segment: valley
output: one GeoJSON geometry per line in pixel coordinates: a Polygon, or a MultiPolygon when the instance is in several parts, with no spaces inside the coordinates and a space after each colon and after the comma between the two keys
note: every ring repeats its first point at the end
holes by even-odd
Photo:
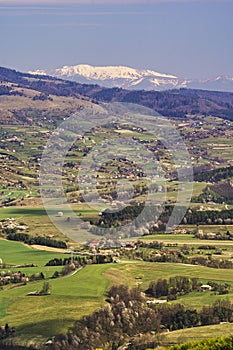
{"type": "MultiPolygon", "coordinates": [[[[1,68],[0,73],[0,160],[0,278],[1,282],[0,299],[0,326],[16,327],[14,336],[9,336],[4,330],[1,341],[4,346],[21,346],[34,349],[62,349],[64,342],[77,342],[77,329],[83,334],[82,342],[93,339],[92,318],[99,322],[99,335],[105,327],[112,327],[106,322],[106,326],[101,315],[114,313],[121,303],[128,303],[123,294],[122,300],[118,301],[111,288],[125,288],[136,308],[155,317],[159,311],[164,318],[162,306],[153,304],[154,300],[163,301],[172,313],[196,312],[197,320],[191,325],[185,321],[156,324],[143,328],[135,325],[135,314],[130,314],[130,304],[125,310],[125,320],[131,315],[132,331],[125,331],[118,346],[130,349],[128,343],[132,342],[158,345],[161,349],[188,340],[205,339],[211,334],[223,336],[232,334],[233,270],[233,174],[232,145],[233,135],[232,108],[233,94],[194,90],[184,90],[161,92],[131,92],[121,89],[108,89],[65,81],[45,76],[33,76],[1,68]],[[190,156],[190,164],[186,165],[193,170],[194,181],[191,201],[178,227],[166,232],[166,225],[182,188],[183,200],[178,202],[178,210],[182,210],[188,195],[184,189],[185,178],[178,178],[172,154],[157,137],[146,129],[120,119],[94,128],[77,138],[70,148],[65,158],[62,174],[62,183],[66,199],[75,214],[83,222],[79,227],[65,211],[56,206],[54,217],[64,228],[69,227],[79,233],[74,238],[60,230],[52,223],[42,203],[39,180],[41,160],[49,138],[60,124],[75,112],[90,108],[95,111],[107,102],[134,102],[161,112],[169,117],[169,121],[182,137],[190,156]],[[133,162],[119,155],[121,146],[118,155],[105,160],[105,152],[96,154],[96,161],[101,163],[96,176],[98,193],[103,200],[101,211],[96,205],[92,190],[86,187],[83,193],[78,180],[80,164],[98,145],[112,138],[120,144],[122,137],[128,142],[133,140],[152,153],[164,173],[163,181],[159,177],[149,185],[141,169],[133,162]],[[151,184],[153,188],[153,200],[165,199],[163,210],[157,222],[152,225],[138,221],[136,230],[121,231],[121,225],[134,221],[145,206],[153,210],[152,202],[146,203],[151,184]],[[195,279],[196,287],[153,295],[149,295],[147,291],[151,283],[168,281],[184,277],[188,285],[195,279]],[[203,322],[203,312],[217,303],[229,313],[226,317],[214,314],[211,321],[203,322]],[[115,210],[119,204],[117,183],[124,180],[124,189],[121,193],[123,203],[127,205],[121,210],[115,210]],[[42,296],[40,292],[48,281],[50,292],[42,296]],[[128,202],[126,194],[133,188],[132,198],[128,202]],[[202,285],[211,285],[209,290],[202,291],[202,285]],[[102,228],[109,230],[107,236],[102,233],[102,228]],[[142,342],[139,338],[138,333],[143,333],[142,342]],[[86,331],[80,331],[89,323],[86,331]],[[106,211],[107,205],[113,211],[106,211]]],[[[120,328],[116,321],[116,333],[111,339],[111,331],[106,331],[101,344],[101,335],[95,348],[112,348],[120,328]]],[[[158,126],[160,115],[151,115],[150,122],[155,118],[158,126]]],[[[81,349],[87,349],[90,343],[83,343],[81,349]]],[[[83,175],[88,176],[88,166],[83,175]]],[[[85,121],[91,124],[91,116],[85,121]]]]}

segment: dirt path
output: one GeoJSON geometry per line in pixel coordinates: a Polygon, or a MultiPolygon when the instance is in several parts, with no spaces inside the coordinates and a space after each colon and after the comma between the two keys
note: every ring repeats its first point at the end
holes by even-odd
{"type": "Polygon", "coordinates": [[[74,275],[80,271],[83,267],[82,265],[81,267],[80,267],[76,270],[74,271],[70,274],[66,275],[60,278],[66,278],[74,276],[74,275]]]}
{"type": "Polygon", "coordinates": [[[63,253],[67,252],[67,249],[57,248],[45,246],[37,245],[30,245],[28,246],[33,248],[33,249],[45,251],[52,252],[63,253]]]}

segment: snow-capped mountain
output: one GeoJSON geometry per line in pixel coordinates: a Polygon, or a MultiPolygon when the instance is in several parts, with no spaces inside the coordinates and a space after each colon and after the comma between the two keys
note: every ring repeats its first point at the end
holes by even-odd
{"type": "Polygon", "coordinates": [[[29,72],[29,73],[43,75],[50,75],[64,79],[71,80],[82,83],[96,84],[107,87],[120,87],[126,89],[135,89],[139,90],[143,89],[148,90],[160,90],[176,88],[185,87],[185,82],[177,77],[173,75],[159,73],[151,70],[140,70],[123,66],[108,66],[98,67],[87,65],[79,65],[75,66],[66,66],[53,70],[38,70],[29,72]]]}
{"type": "Polygon", "coordinates": [[[29,73],[40,75],[49,75],[68,80],[76,81],[80,83],[95,84],[109,88],[116,87],[133,90],[163,90],[181,88],[190,88],[229,91],[233,91],[233,78],[223,77],[217,77],[216,79],[203,81],[183,79],[173,75],[160,73],[152,70],[141,70],[123,66],[94,66],[81,64],[74,66],[65,66],[52,70],[40,70],[30,71],[29,73]]]}
{"type": "Polygon", "coordinates": [[[211,90],[218,91],[233,92],[233,78],[225,76],[218,76],[217,78],[201,81],[190,81],[187,87],[197,89],[211,90]]]}

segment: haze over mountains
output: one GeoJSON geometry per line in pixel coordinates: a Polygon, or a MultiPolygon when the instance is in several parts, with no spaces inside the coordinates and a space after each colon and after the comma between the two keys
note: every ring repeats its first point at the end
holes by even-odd
{"type": "Polygon", "coordinates": [[[83,64],[73,66],[65,66],[53,70],[39,69],[34,71],[30,71],[31,74],[49,75],[85,84],[97,84],[101,86],[110,88],[117,87],[132,90],[155,90],[159,91],[173,89],[187,88],[233,92],[233,77],[221,76],[207,80],[193,80],[181,78],[174,75],[161,73],[151,70],[141,70],[123,66],[94,66],[83,64]]]}
{"type": "Polygon", "coordinates": [[[81,105],[93,103],[112,102],[135,103],[152,109],[165,116],[173,118],[185,118],[189,115],[213,115],[221,118],[233,120],[233,93],[202,90],[187,89],[185,88],[166,91],[134,91],[125,89],[101,87],[97,85],[83,84],[72,81],[60,79],[44,75],[32,75],[28,73],[22,73],[8,68],[0,67],[0,96],[1,100],[0,117],[1,124],[18,123],[27,123],[31,124],[35,121],[43,124],[44,120],[49,121],[53,124],[57,119],[61,120],[77,110],[81,105]]]}

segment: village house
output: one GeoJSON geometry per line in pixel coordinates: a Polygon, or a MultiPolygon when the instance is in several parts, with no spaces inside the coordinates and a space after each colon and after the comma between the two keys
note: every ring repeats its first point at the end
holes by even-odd
{"type": "Polygon", "coordinates": [[[187,232],[187,230],[185,229],[175,229],[174,232],[174,234],[186,234],[187,232]]]}
{"type": "Polygon", "coordinates": [[[148,305],[153,304],[151,305],[162,304],[167,303],[167,300],[154,299],[152,300],[147,300],[146,302],[148,305]]]}
{"type": "Polygon", "coordinates": [[[202,291],[211,291],[212,289],[213,288],[209,285],[203,285],[200,287],[202,291]]]}
{"type": "Polygon", "coordinates": [[[216,234],[214,233],[207,233],[206,235],[208,239],[215,239],[216,238],[216,234]]]}

